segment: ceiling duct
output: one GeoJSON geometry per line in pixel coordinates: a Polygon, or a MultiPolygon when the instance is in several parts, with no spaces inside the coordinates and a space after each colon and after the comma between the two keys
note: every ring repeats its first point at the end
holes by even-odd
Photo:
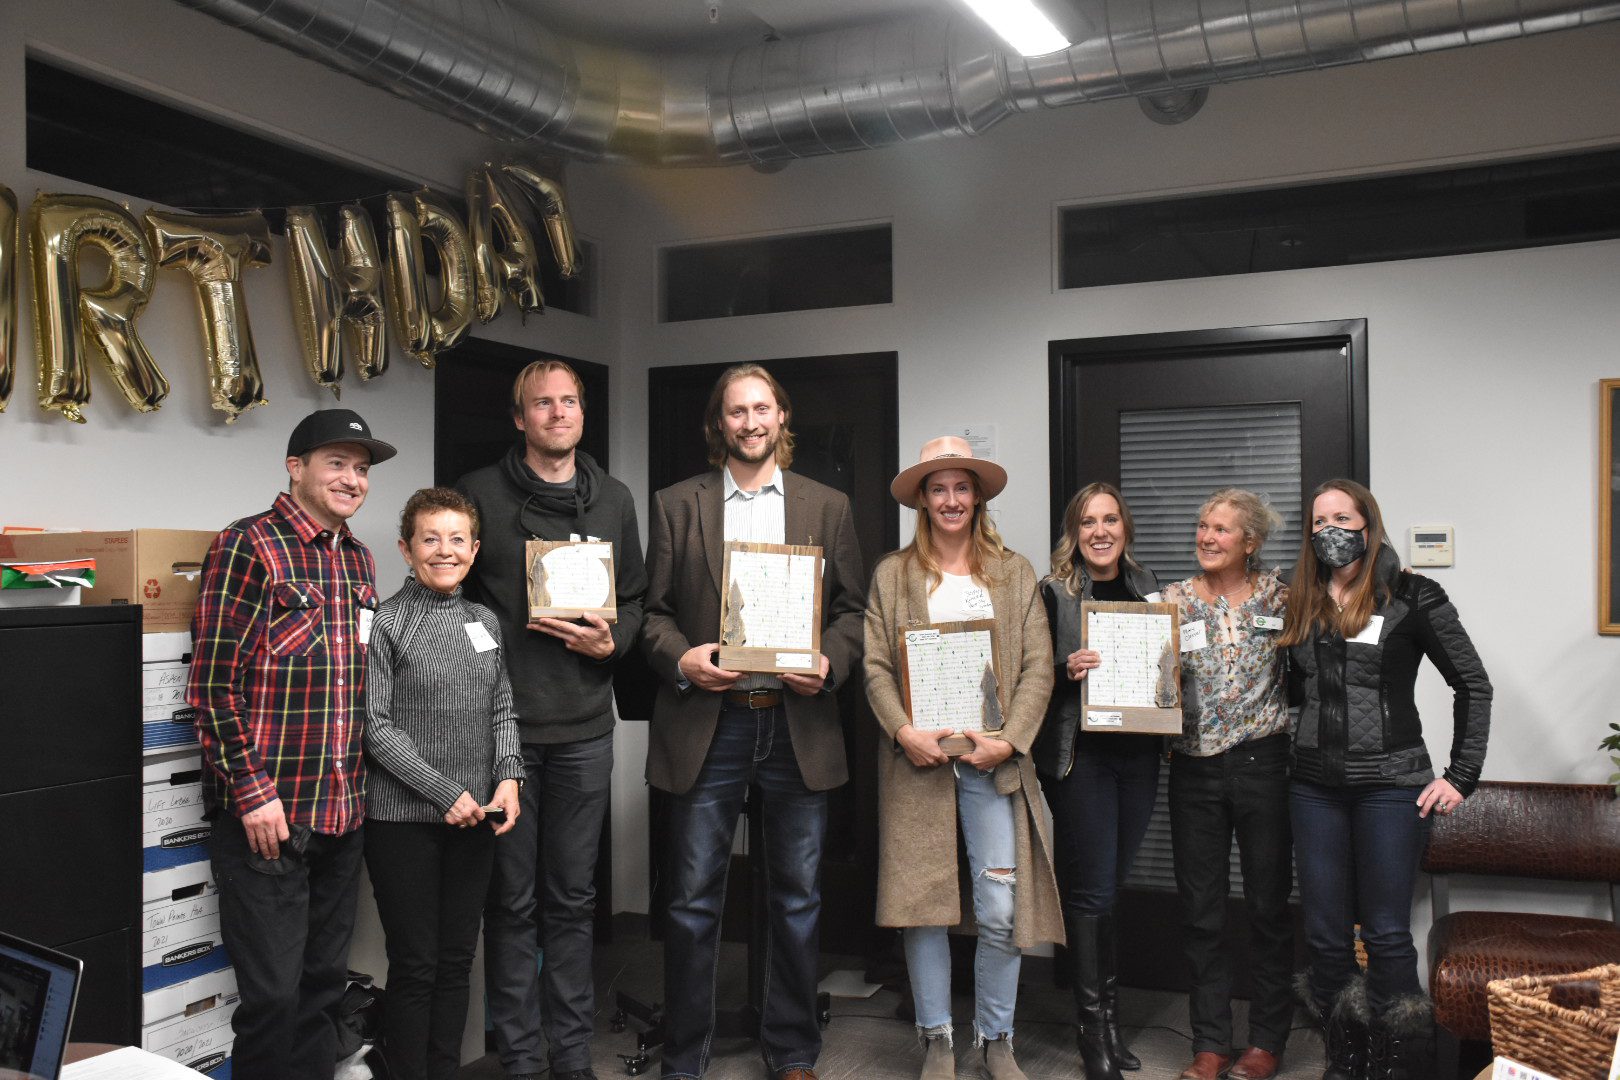
{"type": "Polygon", "coordinates": [[[768,163],[983,131],[1013,113],[1136,95],[1169,102],[1212,84],[1442,50],[1591,25],[1620,17],[1620,0],[1080,0],[1094,34],[1062,52],[1032,59],[1010,55],[978,20],[949,11],[714,52],[652,53],[589,44],[551,31],[535,15],[535,0],[176,0],[256,35],[507,140],[533,143],[583,159],[679,164],[768,163]]]}

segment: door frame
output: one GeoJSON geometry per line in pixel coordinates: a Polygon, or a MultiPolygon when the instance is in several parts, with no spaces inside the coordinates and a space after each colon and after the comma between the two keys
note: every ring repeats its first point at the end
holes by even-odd
{"type": "Polygon", "coordinates": [[[1352,477],[1366,484],[1369,473],[1367,326],[1366,318],[1321,321],[1056,340],[1049,343],[1050,535],[1055,538],[1061,532],[1062,514],[1070,495],[1081,487],[1078,465],[1070,451],[1077,437],[1079,420],[1074,405],[1078,398],[1080,369],[1086,361],[1105,357],[1116,360],[1153,360],[1309,346],[1337,346],[1346,349],[1352,477]]]}

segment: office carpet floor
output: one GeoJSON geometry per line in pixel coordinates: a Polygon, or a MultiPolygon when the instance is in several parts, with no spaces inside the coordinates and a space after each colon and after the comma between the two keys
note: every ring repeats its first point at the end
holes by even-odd
{"type": "MultiPolygon", "coordinates": [[[[896,1017],[899,994],[884,988],[869,998],[832,998],[832,1021],[824,1033],[824,1048],[816,1070],[821,1080],[912,1080],[923,1060],[910,1023],[896,1017]]],[[[635,1053],[635,1023],[619,1034],[610,1030],[616,992],[623,991],[648,1001],[662,997],[661,947],[647,937],[644,921],[629,920],[616,925],[613,942],[597,949],[598,1024],[592,1050],[593,1066],[600,1080],[628,1076],[622,1056],[635,1053]]],[[[1027,963],[1018,1003],[1015,1043],[1018,1061],[1031,1080],[1074,1080],[1082,1075],[1073,1035],[1071,995],[1052,986],[1047,962],[1027,963]]],[[[1190,1037],[1184,995],[1126,988],[1120,998],[1128,1042],[1144,1063],[1138,1080],[1174,1080],[1190,1060],[1190,1037]]],[[[708,1080],[768,1080],[756,1047],[747,1039],[716,1040],[708,1080]]],[[[1317,1080],[1324,1068],[1322,1039],[1297,1016],[1279,1077],[1285,1080],[1317,1080]]],[[[967,1079],[984,1075],[979,1055],[971,1046],[972,1001],[961,995],[955,1001],[958,1076],[967,1079]]],[[[746,973],[745,946],[727,943],[723,948],[719,990],[721,1006],[743,1001],[746,973]]],[[[491,1054],[462,1068],[459,1080],[503,1080],[497,1055],[491,1054]]],[[[824,954],[823,971],[860,967],[860,960],[824,954]]],[[[1238,1039],[1246,1030],[1246,1002],[1233,1003],[1238,1039]]],[[[657,1077],[659,1067],[655,1056],[644,1076],[657,1077]]]]}

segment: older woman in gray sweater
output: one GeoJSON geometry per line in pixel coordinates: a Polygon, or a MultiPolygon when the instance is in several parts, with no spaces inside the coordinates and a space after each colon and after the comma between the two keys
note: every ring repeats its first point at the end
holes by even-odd
{"type": "Polygon", "coordinates": [[[497,839],[516,822],[524,770],[498,623],[491,611],[462,597],[460,586],[477,551],[477,511],[465,497],[451,489],[433,488],[414,493],[402,513],[400,549],[412,571],[402,588],[379,607],[367,646],[367,712],[364,746],[368,763],[365,855],[385,936],[389,967],[383,1029],[384,1052],[393,1080],[451,1080],[458,1069],[472,963],[497,839]]]}

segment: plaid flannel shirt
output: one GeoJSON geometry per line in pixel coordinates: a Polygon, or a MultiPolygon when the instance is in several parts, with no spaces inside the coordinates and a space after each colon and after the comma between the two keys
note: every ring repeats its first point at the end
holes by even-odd
{"type": "Polygon", "coordinates": [[[373,558],[345,524],[334,537],[283,491],[270,511],[234,522],[216,537],[206,558],[192,629],[194,644],[186,699],[197,709],[204,764],[204,796],[209,808],[224,806],[240,817],[280,797],[288,821],[306,824],[319,833],[339,835],[356,829],[362,821],[364,776],[362,758],[364,650],[360,641],[360,611],[377,609],[373,558]]]}

